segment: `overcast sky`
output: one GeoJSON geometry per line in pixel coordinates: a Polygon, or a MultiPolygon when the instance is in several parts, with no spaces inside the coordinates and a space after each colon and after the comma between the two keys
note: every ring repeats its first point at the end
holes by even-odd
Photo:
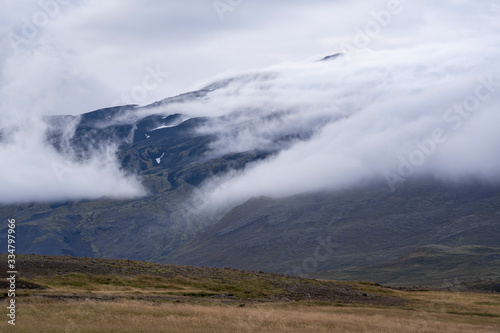
{"type": "MultiPolygon", "coordinates": [[[[4,122],[7,113],[18,115],[36,111],[45,114],[76,114],[108,106],[122,100],[142,105],[190,90],[199,88],[217,76],[228,76],[235,72],[257,69],[285,62],[303,61],[338,52],[343,41],[352,45],[359,30],[364,31],[366,24],[373,20],[373,13],[385,10],[392,2],[388,0],[359,1],[327,0],[292,1],[288,0],[265,1],[261,0],[197,0],[181,1],[159,0],[58,0],[21,1],[7,0],[2,2],[0,17],[0,105],[4,122]],[[148,73],[148,67],[169,74],[161,77],[158,86],[144,94],[133,94],[133,89],[141,85],[148,73]]],[[[438,2],[429,0],[417,1],[401,1],[401,11],[390,18],[390,23],[366,45],[371,49],[385,49],[432,42],[440,42],[481,36],[484,29],[495,29],[499,26],[493,21],[484,22],[484,17],[498,17],[498,1],[447,0],[438,2]]]]}
{"type": "MultiPolygon", "coordinates": [[[[237,102],[231,97],[231,86],[224,92],[217,107],[201,111],[200,115],[228,114],[235,105],[262,103],[308,105],[305,109],[321,116],[350,116],[363,109],[360,118],[354,117],[343,128],[327,127],[304,146],[297,146],[269,164],[251,169],[246,174],[227,180],[213,193],[228,192],[249,183],[248,179],[261,177],[264,182],[243,195],[274,194],[281,195],[319,188],[325,179],[303,180],[304,186],[286,186],[297,174],[283,175],[274,185],[265,176],[298,160],[305,161],[304,154],[311,153],[318,158],[309,160],[308,165],[297,165],[304,175],[311,173],[317,162],[325,168],[319,175],[340,174],[337,180],[360,179],[376,172],[379,176],[388,170],[397,178],[398,154],[409,157],[415,148],[407,142],[428,138],[433,129],[440,126],[446,108],[474,93],[479,78],[500,81],[498,66],[500,38],[500,2],[491,0],[396,1],[316,0],[241,0],[140,1],[136,0],[58,0],[25,1],[5,0],[0,15],[0,127],[26,122],[43,114],[78,114],[100,108],[129,103],[143,105],[190,90],[198,89],[218,78],[262,70],[284,73],[269,92],[268,99],[259,100],[252,85],[237,102]],[[346,152],[325,150],[326,143],[331,149],[347,142],[361,149],[348,152],[352,163],[344,163],[340,170],[332,171],[333,159],[324,160],[325,156],[345,156],[346,152]],[[315,60],[338,52],[347,53],[343,60],[328,68],[307,67],[315,60]],[[385,133],[395,124],[406,124],[406,136],[397,134],[380,137],[378,130],[385,133]],[[378,138],[379,148],[397,138],[401,145],[374,152],[371,146],[378,138]],[[375,129],[369,126],[381,116],[394,124],[385,122],[375,129]],[[352,141],[352,128],[356,128],[360,141],[352,141]],[[343,173],[359,167],[359,172],[346,177],[343,173]],[[376,166],[376,171],[364,168],[368,162],[376,166]],[[409,99],[412,109],[403,114],[409,99]],[[335,137],[339,130],[347,134],[343,137],[335,137]],[[312,103],[311,93],[316,93],[316,104],[312,103]],[[377,163],[389,159],[392,164],[377,163]],[[344,96],[356,96],[352,101],[344,96]],[[288,88],[295,92],[286,94],[288,88]]],[[[496,89],[480,107],[486,111],[479,122],[458,128],[471,132],[446,145],[466,148],[468,152],[488,156],[497,152],[495,128],[481,129],[482,124],[497,125],[498,93],[496,89]],[[472,143],[470,139],[482,133],[481,137],[472,143]],[[477,150],[487,142],[487,149],[477,150]]],[[[15,145],[0,149],[2,159],[11,157],[11,165],[3,166],[4,170],[22,165],[31,167],[18,174],[34,174],[32,182],[42,177],[44,167],[32,168],[47,156],[45,166],[52,170],[58,156],[44,154],[39,142],[40,134],[25,136],[15,145]],[[11,155],[25,148],[26,154],[11,155]]],[[[123,178],[113,161],[108,169],[99,167],[97,161],[83,167],[82,172],[90,176],[96,169],[95,185],[109,178],[108,189],[119,187],[123,193],[138,193],[133,180],[123,178]]],[[[466,154],[449,148],[446,166],[467,160],[466,154]]],[[[251,147],[256,141],[221,135],[236,148],[238,142],[251,147]]],[[[66,192],[78,197],[87,190],[72,192],[80,186],[76,180],[65,184],[66,192]]],[[[4,177],[1,181],[15,189],[17,178],[4,177]]],[[[482,172],[491,174],[498,165],[496,158],[482,172]]],[[[437,155],[427,166],[435,165],[443,155],[437,155]]],[[[196,115],[197,105],[184,111],[196,115]]],[[[98,196],[109,192],[105,189],[91,195],[98,196]]],[[[455,167],[457,173],[470,172],[455,167]]],[[[40,182],[38,189],[48,185],[40,182]]]]}

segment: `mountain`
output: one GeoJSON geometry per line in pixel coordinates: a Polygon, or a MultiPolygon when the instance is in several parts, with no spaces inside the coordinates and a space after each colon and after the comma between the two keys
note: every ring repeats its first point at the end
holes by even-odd
{"type": "MultiPolygon", "coordinates": [[[[15,218],[19,221],[18,232],[24,236],[18,239],[17,250],[23,253],[31,253],[153,260],[165,255],[204,229],[214,218],[204,215],[203,219],[191,214],[193,190],[208,178],[234,170],[239,170],[249,163],[263,159],[274,153],[277,147],[301,137],[304,133],[287,133],[272,138],[278,146],[265,150],[256,150],[218,155],[209,147],[215,138],[209,134],[200,134],[196,129],[212,121],[230,126],[230,122],[222,117],[198,117],[190,118],[177,113],[166,115],[160,111],[163,107],[200,99],[208,92],[222,88],[235,81],[242,83],[267,79],[267,75],[253,75],[224,80],[197,91],[166,99],[144,107],[130,105],[101,109],[78,116],[57,116],[45,117],[47,142],[52,145],[61,153],[77,161],[84,161],[108,145],[117,145],[116,156],[123,170],[132,174],[137,174],[148,193],[146,196],[127,200],[106,199],[57,202],[39,202],[0,206],[0,216],[4,219],[15,218]]],[[[2,236],[0,244],[4,246],[6,239],[2,236]]]]}
{"type": "Polygon", "coordinates": [[[334,59],[340,56],[342,56],[341,52],[336,54],[326,56],[320,60],[318,61],[325,61],[336,60],[334,59]]]}
{"type": "MultiPolygon", "coordinates": [[[[342,190],[308,192],[281,198],[258,197],[213,211],[201,211],[196,208],[204,203],[199,191],[210,180],[243,170],[250,165],[274,158],[279,152],[296,143],[306,141],[335,118],[312,117],[300,126],[281,126],[290,112],[282,107],[261,115],[257,106],[240,110],[235,115],[193,116],[184,112],[184,105],[190,103],[201,105],[224,94],[220,92],[230,85],[253,86],[265,85],[279,74],[267,73],[240,76],[216,82],[201,89],[162,100],[147,106],[127,105],[102,109],[76,116],[52,116],[42,118],[46,126],[46,143],[76,163],[88,160],[107,147],[111,147],[123,173],[137,176],[147,193],[143,196],[129,199],[103,199],[0,205],[0,219],[14,218],[18,221],[16,246],[19,253],[134,259],[185,265],[229,267],[335,279],[360,279],[396,285],[445,285],[450,281],[496,281],[500,274],[500,186],[480,179],[454,183],[429,177],[416,177],[407,180],[391,192],[386,183],[368,182],[342,190]],[[225,147],[230,140],[221,143],[219,134],[213,128],[236,134],[244,133],[238,150],[225,147]],[[246,134],[261,135],[262,143],[257,147],[246,145],[246,134]]],[[[6,223],[0,230],[0,248],[6,249],[6,223]]],[[[324,57],[329,63],[339,56],[324,57]]]]}
{"type": "Polygon", "coordinates": [[[444,275],[449,282],[457,278],[498,279],[500,272],[500,243],[497,236],[500,232],[500,187],[478,183],[452,185],[434,180],[421,180],[416,182],[405,184],[392,193],[385,184],[375,184],[338,192],[303,194],[283,199],[255,198],[233,209],[209,228],[171,253],[165,260],[174,263],[184,263],[192,265],[256,269],[297,275],[339,279],[359,279],[399,285],[406,283],[418,285],[418,277],[424,276],[423,267],[434,271],[432,279],[426,277],[422,279],[428,285],[437,285],[444,282],[444,275]],[[417,255],[421,260],[420,274],[408,274],[408,260],[413,263],[417,255]],[[434,248],[438,244],[438,254],[421,250],[434,248]]]}

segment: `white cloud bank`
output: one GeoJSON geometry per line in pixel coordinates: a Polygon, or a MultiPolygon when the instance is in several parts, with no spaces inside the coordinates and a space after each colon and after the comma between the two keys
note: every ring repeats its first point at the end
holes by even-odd
{"type": "Polygon", "coordinates": [[[106,152],[86,164],[72,164],[42,143],[43,133],[37,121],[42,114],[76,114],[107,106],[143,83],[148,66],[170,74],[137,103],[143,104],[195,88],[192,84],[222,72],[225,76],[274,63],[283,63],[267,70],[278,75],[266,81],[253,81],[239,86],[235,84],[210,94],[208,103],[188,104],[174,109],[192,116],[226,115],[230,126],[225,123],[199,131],[218,133],[220,140],[212,145],[219,153],[273,147],[275,139],[287,133],[300,132],[312,137],[306,141],[293,144],[271,160],[248,167],[245,171],[208,184],[206,190],[212,202],[242,200],[254,195],[284,196],[306,191],[344,187],[368,179],[389,177],[394,184],[413,175],[428,174],[455,179],[472,175],[492,180],[499,178],[499,114],[500,4],[492,0],[400,1],[401,9],[373,32],[374,12],[388,9],[389,0],[365,1],[245,1],[221,20],[209,1],[201,4],[173,1],[106,1],[69,1],[40,29],[37,35],[19,50],[12,50],[9,32],[22,33],[24,18],[30,20],[42,10],[35,0],[28,7],[8,0],[0,17],[0,127],[16,124],[22,129],[8,142],[0,145],[0,201],[84,198],[121,194],[127,196],[141,193],[136,181],[122,174],[106,152]],[[309,56],[339,52],[345,44],[353,45],[366,34],[363,51],[326,63],[295,63],[309,56]],[[64,172],[62,183],[52,164],[70,166],[75,172],[64,172]]]}
{"type": "MultiPolygon", "coordinates": [[[[102,147],[102,151],[96,151],[90,159],[78,163],[70,151],[58,152],[44,140],[45,132],[45,125],[35,118],[35,122],[28,120],[17,130],[7,134],[4,142],[0,142],[0,154],[2,160],[0,167],[0,204],[30,202],[91,199],[107,197],[120,198],[127,198],[139,196],[145,194],[138,180],[133,176],[127,175],[120,170],[115,154],[116,148],[110,145],[102,147]]],[[[72,135],[72,129],[70,126],[67,130],[67,135],[72,135]]]]}
{"type": "Polygon", "coordinates": [[[386,182],[391,190],[411,177],[425,175],[453,181],[460,181],[474,178],[490,181],[500,181],[500,65],[500,47],[491,47],[493,39],[487,37],[480,41],[474,41],[474,49],[461,41],[374,52],[356,56],[356,61],[348,61],[345,57],[324,63],[281,66],[270,70],[281,72],[275,78],[256,81],[242,85],[235,83],[222,90],[210,94],[207,105],[184,105],[181,109],[184,113],[201,114],[204,109],[210,114],[225,115],[226,122],[201,128],[200,132],[217,134],[218,140],[211,146],[220,153],[272,148],[273,140],[289,133],[305,132],[317,126],[311,138],[305,141],[298,141],[271,159],[248,166],[243,172],[231,174],[208,183],[202,191],[210,204],[232,204],[260,195],[283,197],[303,192],[344,188],[362,182],[374,180],[386,182]]]}

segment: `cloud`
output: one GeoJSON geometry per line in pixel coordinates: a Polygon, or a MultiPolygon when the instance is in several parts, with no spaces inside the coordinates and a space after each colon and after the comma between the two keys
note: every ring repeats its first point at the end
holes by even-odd
{"type": "MultiPolygon", "coordinates": [[[[253,196],[265,195],[283,197],[303,192],[340,189],[368,181],[382,181],[392,188],[412,177],[429,176],[456,181],[460,181],[474,177],[489,181],[500,181],[500,135],[497,130],[500,100],[500,69],[495,60],[500,56],[500,48],[490,48],[487,37],[483,43],[474,43],[475,48],[467,48],[463,42],[450,42],[445,45],[431,44],[402,49],[373,52],[357,57],[355,61],[349,61],[344,57],[331,62],[280,66],[281,73],[270,80],[258,80],[244,84],[234,83],[209,95],[209,101],[205,107],[206,115],[215,110],[224,120],[201,127],[199,132],[214,134],[218,137],[211,147],[221,154],[256,149],[283,149],[279,154],[265,161],[251,164],[242,172],[230,174],[207,183],[202,191],[209,204],[225,205],[241,202],[253,196]],[[298,133],[305,133],[314,130],[286,147],[276,145],[276,139],[298,133]]],[[[182,112],[189,113],[191,106],[187,104],[181,107],[182,112]]],[[[193,112],[203,113],[200,106],[192,106],[193,112]]]]}
{"type": "MultiPolygon", "coordinates": [[[[216,154],[255,149],[282,151],[268,161],[251,165],[243,172],[215,180],[205,188],[212,201],[239,200],[262,194],[281,196],[312,190],[338,188],[368,179],[385,179],[388,173],[406,179],[401,160],[420,163],[422,150],[418,144],[434,138],[433,132],[441,127],[447,139],[435,146],[422,164],[407,172],[412,175],[427,174],[455,179],[476,173],[488,179],[497,178],[499,138],[494,127],[498,120],[498,90],[491,92],[472,113],[456,114],[454,103],[467,103],[467,98],[474,95],[480,78],[500,81],[498,65],[500,25],[500,7],[496,1],[399,1],[401,8],[385,25],[376,19],[396,0],[358,1],[244,1],[220,18],[212,2],[149,1],[147,6],[138,1],[106,1],[88,0],[67,2],[20,48],[14,48],[9,37],[13,32],[21,35],[26,21],[33,23],[35,15],[46,12],[37,0],[20,4],[8,0],[0,17],[0,128],[16,126],[20,129],[0,146],[0,156],[3,160],[1,182],[3,197],[36,199],[42,188],[52,198],[96,197],[120,192],[130,196],[141,192],[135,180],[121,173],[114,160],[107,157],[112,147],[99,153],[104,165],[96,158],[85,164],[72,164],[68,156],[59,156],[44,144],[40,115],[77,114],[108,106],[142,85],[151,67],[169,74],[136,102],[141,105],[201,87],[216,79],[266,68],[269,77],[235,82],[227,87],[210,93],[207,100],[164,109],[192,116],[224,116],[220,121],[199,129],[200,133],[215,133],[219,139],[211,144],[216,154]],[[342,51],[345,44],[354,45],[354,53],[332,62],[311,63],[322,56],[342,51]],[[75,172],[64,172],[65,181],[61,183],[53,169],[53,162],[70,166],[75,172]],[[450,108],[452,113],[447,121],[443,117],[450,108]],[[355,43],[364,39],[362,51],[355,43]],[[87,183],[79,180],[78,175],[87,177],[87,183]],[[87,184],[104,184],[101,189],[87,184]]],[[[59,0],[44,0],[45,5],[59,0]]]]}
{"type": "MultiPolygon", "coordinates": [[[[43,82],[44,94],[27,91],[24,96],[25,103],[41,105],[43,114],[77,114],[108,106],[122,95],[141,84],[149,66],[168,72],[169,77],[137,103],[142,105],[197,88],[221,73],[228,76],[236,72],[260,68],[287,61],[297,61],[338,51],[340,41],[352,42],[356,27],[362,27],[371,17],[370,12],[385,8],[388,1],[374,1],[369,3],[358,1],[274,1],[245,1],[227,13],[221,22],[212,1],[195,2],[163,1],[149,1],[147,6],[141,2],[112,0],[106,2],[94,0],[64,2],[45,24],[37,25],[34,16],[41,14],[47,16],[44,4],[59,3],[59,0],[32,0],[21,5],[9,0],[0,17],[0,71],[8,73],[0,87],[10,87],[15,79],[17,87],[37,87],[43,82]],[[12,32],[27,40],[18,49],[14,48],[9,37],[12,32]],[[27,23],[35,26],[37,32],[33,38],[22,33],[27,23]]],[[[392,44],[381,37],[392,37],[399,30],[389,26],[371,47],[385,47],[392,44]]],[[[0,95],[2,101],[12,98],[12,90],[2,91],[0,95]]],[[[417,10],[411,7],[405,14],[417,10]]],[[[394,26],[401,23],[395,17],[394,26]]]]}
{"type": "MultiPolygon", "coordinates": [[[[86,199],[94,199],[106,197],[119,198],[128,198],[142,196],[145,192],[138,180],[132,175],[128,175],[119,169],[115,154],[116,147],[112,145],[104,145],[100,151],[95,151],[91,157],[84,161],[77,161],[72,151],[67,147],[58,152],[44,140],[47,126],[37,118],[27,121],[19,128],[5,132],[4,137],[0,145],[0,154],[2,161],[0,168],[0,182],[2,190],[0,194],[0,204],[27,202],[75,200],[86,199]]],[[[78,117],[67,122],[64,136],[66,140],[72,137],[74,129],[78,122],[78,117]]]]}

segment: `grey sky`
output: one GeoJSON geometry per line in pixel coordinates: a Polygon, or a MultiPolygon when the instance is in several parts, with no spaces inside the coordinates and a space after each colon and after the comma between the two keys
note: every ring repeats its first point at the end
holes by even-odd
{"type": "MultiPolygon", "coordinates": [[[[27,106],[36,103],[41,113],[79,113],[101,107],[105,107],[140,84],[146,74],[146,66],[158,67],[169,75],[158,88],[138,99],[137,104],[145,104],[199,87],[217,76],[256,69],[288,61],[297,61],[322,56],[339,51],[339,43],[343,41],[352,42],[358,28],[373,19],[370,13],[386,8],[388,1],[236,1],[232,11],[223,12],[222,19],[215,7],[216,1],[167,1],[97,0],[77,1],[67,0],[67,4],[60,4],[55,0],[27,1],[21,2],[8,0],[1,14],[1,72],[2,76],[1,95],[4,108],[18,109],[15,113],[26,112],[27,106]],[[37,29],[34,37],[26,36],[27,43],[20,43],[17,49],[12,49],[11,32],[25,38],[23,31],[27,21],[37,29]],[[14,94],[17,89],[24,89],[23,103],[4,97],[14,94]],[[49,21],[38,23],[45,13],[50,14],[49,21]]],[[[408,37],[402,27],[415,20],[412,30],[418,30],[423,21],[420,17],[422,9],[412,9],[401,18],[394,17],[392,24],[399,29],[389,28],[369,46],[391,45],[395,42],[383,40],[392,36],[400,43],[405,43],[408,37]]]]}
{"type": "MultiPolygon", "coordinates": [[[[7,0],[0,15],[0,36],[1,40],[0,61],[2,110],[9,109],[16,114],[28,112],[35,104],[41,113],[79,113],[108,106],[123,95],[129,95],[147,74],[147,65],[170,74],[157,88],[132,100],[144,104],[199,87],[217,76],[256,69],[288,61],[300,61],[338,52],[343,41],[352,44],[358,29],[363,30],[367,22],[373,21],[373,12],[384,10],[395,0],[357,1],[268,1],[202,0],[192,1],[151,0],[147,1],[129,0],[60,0],[20,1],[7,0]],[[27,43],[20,43],[18,49],[13,49],[11,32],[26,38],[27,43]],[[27,21],[38,30],[33,38],[22,33],[27,21]],[[215,7],[223,2],[232,9],[219,14],[215,7]],[[16,93],[23,90],[23,101],[19,101],[16,93]],[[44,15],[49,17],[48,21],[43,20],[44,15]]],[[[402,13],[392,16],[390,24],[367,45],[372,49],[400,47],[419,43],[438,42],[476,36],[483,28],[498,29],[498,23],[484,21],[494,10],[498,11],[498,2],[490,1],[418,1],[401,1],[402,13]],[[482,29],[469,29],[479,23],[482,29]]]]}

